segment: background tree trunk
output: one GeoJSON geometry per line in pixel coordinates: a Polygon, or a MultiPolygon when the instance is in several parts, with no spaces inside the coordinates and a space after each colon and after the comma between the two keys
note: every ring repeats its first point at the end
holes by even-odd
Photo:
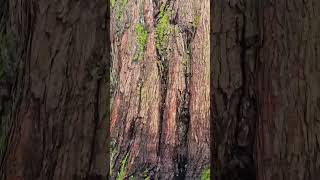
{"type": "Polygon", "coordinates": [[[147,177],[154,179],[198,179],[206,170],[209,166],[209,137],[209,80],[210,72],[209,55],[210,51],[209,34],[209,0],[200,2],[195,0],[159,1],[144,0],[134,1],[119,0],[111,2],[112,13],[111,26],[113,65],[112,69],[113,85],[114,86],[111,121],[111,135],[113,139],[112,152],[112,178],[133,177],[139,179],[147,177]]]}
{"type": "Polygon", "coordinates": [[[318,179],[320,170],[319,157],[319,114],[320,80],[319,69],[320,65],[319,56],[319,13],[320,3],[316,1],[282,1],[273,0],[269,1],[217,1],[213,4],[212,35],[212,65],[213,89],[211,89],[213,100],[211,109],[214,122],[214,138],[217,152],[216,153],[215,169],[217,179],[257,179],[261,180],[282,179],[318,179]]]}
{"type": "Polygon", "coordinates": [[[12,104],[12,99],[10,95],[13,84],[14,78],[13,68],[15,61],[15,52],[13,51],[14,47],[14,43],[12,39],[10,39],[10,35],[7,28],[8,19],[9,13],[8,15],[9,0],[1,0],[0,3],[0,157],[2,157],[5,147],[4,141],[7,129],[7,124],[10,113],[10,109],[12,104]]]}
{"type": "Polygon", "coordinates": [[[211,108],[212,116],[214,124],[213,125],[214,148],[215,160],[213,157],[214,171],[216,179],[227,180],[235,179],[240,180],[246,180],[255,179],[255,165],[254,148],[257,111],[255,92],[255,79],[254,77],[257,52],[258,26],[257,1],[252,0],[246,1],[216,1],[212,5],[213,14],[211,27],[212,51],[211,63],[212,83],[211,90],[213,98],[211,108]]]}
{"type": "Polygon", "coordinates": [[[104,77],[106,66],[106,15],[107,5],[105,0],[83,1],[11,0],[9,4],[9,27],[17,42],[16,54],[19,60],[17,77],[13,87],[13,105],[10,116],[8,135],[6,141],[6,150],[1,162],[1,179],[12,180],[77,179],[101,179],[106,178],[108,170],[107,163],[107,123],[106,119],[107,111],[107,91],[104,77]]]}
{"type": "Polygon", "coordinates": [[[319,17],[320,9],[320,1],[315,0],[307,1],[300,1],[296,0],[288,1],[272,0],[265,5],[261,30],[261,39],[262,45],[259,55],[259,63],[257,71],[257,91],[259,106],[259,120],[257,132],[257,179],[262,180],[280,179],[297,180],[312,180],[319,179],[320,175],[320,146],[320,126],[319,122],[320,114],[320,36],[319,37],[320,23],[319,17]]]}

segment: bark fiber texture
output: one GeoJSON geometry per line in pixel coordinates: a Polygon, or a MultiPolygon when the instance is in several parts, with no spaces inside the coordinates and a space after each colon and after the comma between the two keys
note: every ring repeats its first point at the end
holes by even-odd
{"type": "Polygon", "coordinates": [[[108,34],[106,30],[106,17],[107,5],[104,0],[80,1],[64,0],[53,1],[41,0],[37,1],[29,0],[11,0],[9,4],[8,25],[17,42],[16,54],[18,59],[17,76],[14,82],[12,93],[13,101],[8,127],[8,133],[4,155],[1,161],[1,180],[74,180],[85,179],[96,180],[106,178],[108,172],[107,155],[107,89],[105,77],[107,51],[106,38],[108,34]]]}
{"type": "Polygon", "coordinates": [[[315,0],[307,1],[301,1],[295,0],[291,1],[269,0],[252,1],[230,0],[228,1],[216,1],[212,5],[213,9],[211,23],[211,71],[212,83],[211,90],[212,100],[211,109],[213,121],[213,153],[214,178],[219,179],[241,179],[248,180],[252,179],[265,180],[281,179],[296,180],[314,180],[319,178],[320,167],[319,158],[319,108],[320,84],[319,67],[320,63],[319,52],[320,41],[319,37],[320,23],[319,14],[320,2],[315,0]]]}
{"type": "Polygon", "coordinates": [[[210,80],[210,42],[209,35],[210,5],[209,0],[200,2],[196,0],[159,1],[145,0],[117,0],[112,4],[111,29],[112,52],[113,60],[112,75],[113,93],[111,123],[112,149],[112,180],[120,177],[122,173],[126,177],[158,179],[200,179],[202,172],[209,168],[210,158],[210,128],[209,118],[210,94],[209,90],[210,80]],[[146,39],[144,44],[142,38],[146,39]]]}
{"type": "Polygon", "coordinates": [[[79,0],[0,0],[0,153],[1,157],[0,176],[1,180],[89,180],[116,179],[159,179],[163,180],[180,179],[192,180],[201,179],[209,170],[211,161],[211,178],[225,180],[317,180],[320,176],[320,35],[320,1],[316,0],[152,0],[79,0]],[[109,77],[112,95],[110,108],[108,92],[109,77]],[[109,164],[107,151],[111,151],[111,160],[109,164]],[[110,20],[107,16],[108,7],[111,12],[110,20]],[[112,63],[109,59],[109,49],[112,55],[112,63]],[[110,73],[107,69],[109,63],[112,67],[110,73]],[[106,144],[111,140],[111,148],[106,144]],[[112,42],[107,41],[109,34],[112,42]],[[108,124],[110,110],[110,128],[108,124]]]}
{"type": "Polygon", "coordinates": [[[213,121],[213,130],[214,158],[213,156],[214,176],[218,179],[226,180],[233,179],[247,180],[255,178],[254,143],[257,115],[257,110],[255,92],[255,81],[254,77],[257,52],[258,31],[256,1],[250,0],[246,1],[216,1],[212,6],[213,11],[211,36],[212,42],[211,67],[212,87],[211,85],[212,102],[211,109],[213,121]]]}
{"type": "Polygon", "coordinates": [[[261,47],[260,49],[257,73],[257,92],[259,111],[259,121],[257,129],[257,179],[262,180],[284,179],[293,180],[314,180],[319,179],[320,175],[320,105],[320,37],[319,33],[320,27],[320,1],[315,0],[305,1],[291,0],[293,1],[285,1],[273,0],[265,4],[261,22],[261,47]]]}

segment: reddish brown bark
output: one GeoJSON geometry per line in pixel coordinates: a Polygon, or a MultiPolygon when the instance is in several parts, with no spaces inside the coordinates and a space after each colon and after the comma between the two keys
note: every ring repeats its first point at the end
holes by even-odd
{"type": "Polygon", "coordinates": [[[306,1],[281,1],[273,0],[265,4],[261,29],[262,39],[261,37],[262,47],[259,54],[259,68],[257,71],[257,82],[259,102],[259,125],[257,131],[257,179],[262,180],[280,179],[297,180],[312,180],[319,179],[320,175],[319,152],[319,138],[320,132],[319,128],[320,96],[320,60],[319,62],[320,44],[319,31],[320,23],[319,18],[320,6],[320,2],[316,0],[306,1]]]}
{"type": "Polygon", "coordinates": [[[5,153],[1,163],[1,179],[9,180],[80,179],[101,179],[106,178],[108,170],[107,165],[107,139],[106,135],[107,129],[106,113],[107,101],[106,97],[107,93],[104,76],[106,61],[106,4],[104,0],[90,1],[48,1],[14,0],[9,2],[9,28],[17,39],[18,47],[16,51],[19,62],[18,72],[13,91],[14,102],[9,122],[9,133],[7,137],[7,144],[5,153]]]}
{"type": "Polygon", "coordinates": [[[318,136],[319,94],[319,45],[320,41],[318,33],[319,21],[318,17],[320,5],[319,1],[276,1],[217,1],[213,5],[213,22],[212,68],[213,86],[211,90],[213,98],[212,108],[214,123],[214,136],[216,148],[216,173],[217,179],[300,179],[317,179],[319,175],[319,166],[318,159],[319,155],[318,136]]]}
{"type": "Polygon", "coordinates": [[[183,178],[190,179],[199,178],[202,171],[209,167],[209,52],[209,0],[202,3],[195,1],[162,1],[158,2],[145,0],[146,1],[129,1],[124,6],[118,0],[113,8],[111,24],[112,28],[113,64],[113,73],[116,78],[111,120],[111,132],[114,143],[113,149],[114,153],[112,164],[114,179],[121,170],[121,164],[128,155],[128,160],[125,164],[126,177],[142,178],[144,174],[152,179],[166,179],[183,178]],[[157,48],[157,27],[161,13],[161,6],[165,7],[164,11],[169,15],[170,22],[169,26],[170,30],[166,44],[163,52],[157,48]],[[142,23],[148,33],[143,59],[139,61],[133,61],[136,54],[135,49],[138,47],[136,25],[142,23]]]}

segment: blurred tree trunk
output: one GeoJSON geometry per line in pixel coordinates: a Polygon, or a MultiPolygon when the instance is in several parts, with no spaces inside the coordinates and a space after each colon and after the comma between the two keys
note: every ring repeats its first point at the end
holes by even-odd
{"type": "Polygon", "coordinates": [[[262,180],[287,179],[290,180],[312,180],[319,179],[320,175],[320,123],[320,37],[319,33],[320,27],[320,1],[316,0],[304,1],[295,0],[289,1],[272,0],[266,4],[262,15],[263,19],[261,26],[261,38],[262,46],[260,50],[257,74],[257,94],[259,105],[259,120],[257,132],[257,179],[262,180]]]}
{"type": "Polygon", "coordinates": [[[320,25],[319,16],[320,2],[315,0],[309,1],[282,1],[272,0],[270,1],[217,1],[213,2],[212,39],[212,75],[213,79],[211,92],[213,97],[211,110],[214,122],[213,135],[217,158],[214,162],[216,179],[256,179],[260,180],[287,179],[296,179],[303,180],[316,179],[320,176],[319,151],[319,132],[320,92],[319,29],[320,25]]]}
{"type": "Polygon", "coordinates": [[[9,117],[12,100],[11,95],[10,97],[12,86],[13,86],[14,76],[12,65],[14,64],[14,54],[16,53],[10,50],[13,49],[13,41],[9,41],[9,34],[7,29],[8,17],[8,12],[9,0],[1,0],[0,3],[0,157],[2,157],[5,148],[4,144],[5,136],[7,129],[7,121],[9,117]]]}
{"type": "Polygon", "coordinates": [[[158,1],[147,0],[135,1],[118,0],[111,3],[112,12],[111,25],[113,66],[112,70],[113,98],[111,120],[112,152],[112,179],[130,177],[140,179],[148,177],[152,179],[198,179],[208,171],[210,159],[209,142],[210,138],[209,123],[209,84],[210,68],[209,55],[210,51],[209,34],[209,0],[200,2],[196,0],[158,1]]]}
{"type": "Polygon", "coordinates": [[[213,130],[214,156],[213,160],[215,177],[221,180],[248,180],[255,179],[255,165],[254,148],[257,111],[255,92],[255,78],[254,78],[258,36],[257,1],[253,0],[247,1],[216,1],[212,5],[213,14],[211,27],[212,51],[211,63],[212,82],[211,91],[213,100],[212,101],[211,109],[213,121],[213,130]]]}
{"type": "Polygon", "coordinates": [[[18,61],[16,78],[12,90],[13,103],[8,124],[8,134],[5,143],[5,151],[1,163],[1,180],[58,180],[101,179],[106,178],[108,170],[107,163],[107,116],[107,92],[105,78],[107,48],[106,14],[107,5],[104,0],[82,1],[13,0],[9,2],[8,28],[15,39],[17,45],[15,51],[18,61]]]}

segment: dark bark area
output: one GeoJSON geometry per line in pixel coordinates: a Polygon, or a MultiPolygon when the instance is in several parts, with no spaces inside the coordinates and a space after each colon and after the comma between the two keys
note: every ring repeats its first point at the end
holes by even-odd
{"type": "Polygon", "coordinates": [[[216,1],[212,6],[213,11],[211,36],[212,42],[211,72],[212,82],[211,90],[213,98],[211,108],[213,123],[214,148],[215,160],[213,157],[214,172],[217,179],[227,180],[232,179],[240,179],[247,180],[255,178],[255,165],[254,148],[257,113],[255,90],[255,81],[254,77],[257,52],[258,28],[257,9],[257,5],[256,1],[216,1]]]}
{"type": "Polygon", "coordinates": [[[9,0],[1,0],[0,3],[0,62],[0,157],[2,157],[5,147],[5,137],[8,130],[8,121],[12,104],[12,98],[11,93],[15,78],[16,58],[15,50],[16,48],[16,43],[13,36],[10,32],[7,27],[9,18],[9,0]]]}
{"type": "Polygon", "coordinates": [[[280,179],[297,180],[314,180],[319,179],[320,175],[319,153],[320,135],[319,123],[320,111],[320,38],[319,34],[320,26],[320,1],[315,0],[307,1],[300,1],[296,0],[288,1],[281,1],[273,0],[266,4],[262,16],[263,18],[261,30],[261,47],[259,55],[259,63],[257,71],[257,94],[259,105],[259,120],[257,132],[257,179],[262,180],[280,179]]]}
{"type": "Polygon", "coordinates": [[[107,60],[106,40],[107,36],[106,25],[106,16],[107,4],[104,0],[86,1],[48,1],[14,0],[9,2],[8,29],[16,37],[17,45],[16,52],[18,63],[16,79],[14,82],[12,91],[13,103],[8,124],[8,131],[5,151],[1,163],[1,179],[11,180],[78,179],[101,179],[106,178],[108,170],[107,157],[107,88],[105,75],[107,60]]]}
{"type": "Polygon", "coordinates": [[[209,1],[198,2],[194,0],[182,1],[146,1],[116,1],[112,8],[111,30],[113,62],[114,90],[111,120],[111,134],[114,142],[113,146],[112,167],[112,178],[114,179],[124,173],[126,178],[133,177],[137,179],[148,177],[152,179],[199,179],[203,171],[209,168],[209,90],[209,55],[210,51],[209,34],[209,1]],[[142,58],[135,58],[141,56],[138,26],[142,26],[147,34],[145,47],[142,51],[142,58]]]}
{"type": "Polygon", "coordinates": [[[261,180],[282,179],[319,179],[319,130],[318,126],[320,86],[319,65],[319,30],[320,24],[319,15],[320,1],[272,1],[217,1],[213,3],[212,36],[211,76],[213,80],[211,90],[213,99],[211,109],[213,121],[214,153],[215,178],[220,179],[257,179],[261,180]]]}

